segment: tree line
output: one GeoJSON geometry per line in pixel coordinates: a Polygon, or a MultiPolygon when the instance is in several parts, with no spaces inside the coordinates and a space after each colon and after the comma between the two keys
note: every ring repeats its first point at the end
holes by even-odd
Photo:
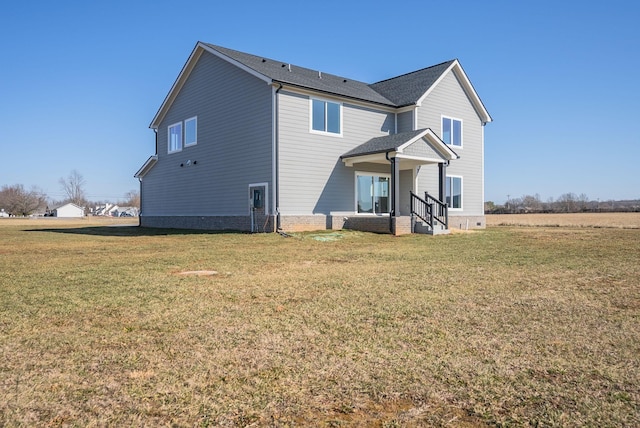
{"type": "Polygon", "coordinates": [[[604,201],[596,200],[591,200],[586,194],[564,193],[556,199],[552,197],[543,202],[538,194],[512,198],[509,195],[506,202],[502,205],[489,201],[485,202],[484,208],[486,214],[504,214],[527,213],[565,213],[588,212],[640,212],[640,200],[608,200],[604,201]]]}
{"type": "MultiPolygon", "coordinates": [[[[65,196],[62,201],[55,201],[49,198],[44,191],[37,187],[33,187],[28,190],[21,184],[7,185],[3,185],[0,189],[0,211],[12,216],[28,216],[39,213],[43,214],[49,210],[67,203],[73,203],[80,207],[86,208],[93,203],[87,200],[85,188],[86,182],[83,176],[78,171],[74,170],[67,177],[59,178],[59,185],[65,196]]],[[[119,204],[139,208],[140,204],[139,191],[133,190],[126,193],[123,200],[119,204]]]]}

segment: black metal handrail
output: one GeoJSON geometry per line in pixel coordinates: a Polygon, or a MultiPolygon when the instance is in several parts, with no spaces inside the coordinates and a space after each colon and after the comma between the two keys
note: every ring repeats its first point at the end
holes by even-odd
{"type": "Polygon", "coordinates": [[[431,205],[421,198],[412,192],[410,192],[410,200],[411,214],[416,216],[429,225],[433,230],[433,217],[432,213],[433,209],[431,205]]]}
{"type": "Polygon", "coordinates": [[[425,193],[425,199],[426,203],[432,207],[432,217],[438,222],[444,225],[445,229],[448,229],[448,206],[444,203],[436,198],[433,197],[426,192],[425,193]]]}

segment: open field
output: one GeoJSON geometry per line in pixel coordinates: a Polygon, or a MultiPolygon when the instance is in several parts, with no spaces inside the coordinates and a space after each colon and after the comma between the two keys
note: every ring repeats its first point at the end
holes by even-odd
{"type": "Polygon", "coordinates": [[[287,238],[274,234],[207,233],[142,229],[97,219],[67,221],[0,219],[0,426],[461,426],[526,425],[557,426],[640,426],[640,228],[491,227],[483,231],[432,237],[421,235],[396,237],[355,232],[302,234],[287,238]]]}
{"type": "Polygon", "coordinates": [[[640,212],[630,212],[628,213],[556,213],[534,214],[495,214],[487,215],[487,226],[539,226],[562,227],[583,227],[606,228],[627,228],[640,229],[640,212]]]}

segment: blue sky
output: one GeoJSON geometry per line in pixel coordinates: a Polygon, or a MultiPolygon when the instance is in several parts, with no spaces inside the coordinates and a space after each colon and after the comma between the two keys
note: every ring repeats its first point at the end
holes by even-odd
{"type": "Polygon", "coordinates": [[[485,128],[486,199],[502,203],[506,198],[538,193],[543,200],[569,192],[584,193],[594,199],[640,199],[640,72],[640,3],[630,0],[590,1],[395,1],[234,1],[41,1],[4,3],[0,17],[0,173],[0,183],[39,187],[54,199],[64,198],[58,180],[75,169],[84,176],[89,200],[117,200],[139,186],[133,175],[154,151],[154,132],[147,128],[195,44],[199,40],[371,83],[458,57],[494,121],[485,128]]]}

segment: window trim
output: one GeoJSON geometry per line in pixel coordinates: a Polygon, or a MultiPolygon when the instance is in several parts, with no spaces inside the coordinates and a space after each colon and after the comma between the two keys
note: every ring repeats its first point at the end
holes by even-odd
{"type": "Polygon", "coordinates": [[[343,102],[317,97],[309,97],[309,132],[314,134],[338,137],[343,137],[343,102]],[[327,103],[337,104],[339,108],[339,122],[340,132],[338,133],[328,131],[328,124],[327,103]],[[319,101],[324,103],[324,110],[325,116],[324,130],[317,130],[313,128],[313,101],[319,101]]]}
{"type": "Polygon", "coordinates": [[[464,133],[464,126],[463,122],[465,122],[460,118],[458,118],[446,115],[441,115],[441,138],[448,146],[453,147],[460,149],[464,147],[464,141],[463,137],[464,133]],[[448,119],[452,121],[451,138],[452,143],[450,145],[444,141],[444,125],[443,123],[444,119],[448,119]],[[458,121],[460,124],[460,145],[453,144],[453,121],[458,121]]]}
{"type": "MultiPolygon", "coordinates": [[[[451,206],[447,206],[449,211],[454,211],[458,212],[463,211],[464,207],[464,181],[463,176],[455,175],[446,175],[446,179],[449,184],[449,180],[455,178],[460,178],[460,208],[455,208],[451,206]]],[[[450,187],[453,192],[453,181],[450,181],[450,187]]],[[[446,184],[445,187],[445,204],[447,199],[446,190],[446,184]]]]}
{"type": "MultiPolygon", "coordinates": [[[[390,216],[391,206],[391,174],[389,173],[370,172],[364,171],[355,171],[354,178],[354,211],[356,215],[361,216],[390,216]],[[388,196],[389,200],[388,205],[389,212],[383,213],[385,212],[380,213],[372,212],[373,213],[361,212],[358,211],[358,176],[379,177],[389,178],[389,194],[388,196]]],[[[372,211],[374,209],[372,206],[372,211]]]]}
{"type": "Polygon", "coordinates": [[[175,123],[167,126],[167,152],[168,154],[175,153],[182,151],[183,141],[183,125],[182,121],[180,121],[175,123]],[[180,130],[179,134],[180,140],[177,148],[174,150],[171,149],[171,129],[178,126],[180,126],[180,130]]]}
{"type": "Polygon", "coordinates": [[[197,122],[197,116],[195,116],[184,120],[184,139],[183,137],[184,143],[184,147],[188,147],[193,146],[197,144],[198,137],[197,122]],[[192,121],[195,122],[195,138],[194,142],[191,143],[187,143],[187,123],[192,121]]]}

